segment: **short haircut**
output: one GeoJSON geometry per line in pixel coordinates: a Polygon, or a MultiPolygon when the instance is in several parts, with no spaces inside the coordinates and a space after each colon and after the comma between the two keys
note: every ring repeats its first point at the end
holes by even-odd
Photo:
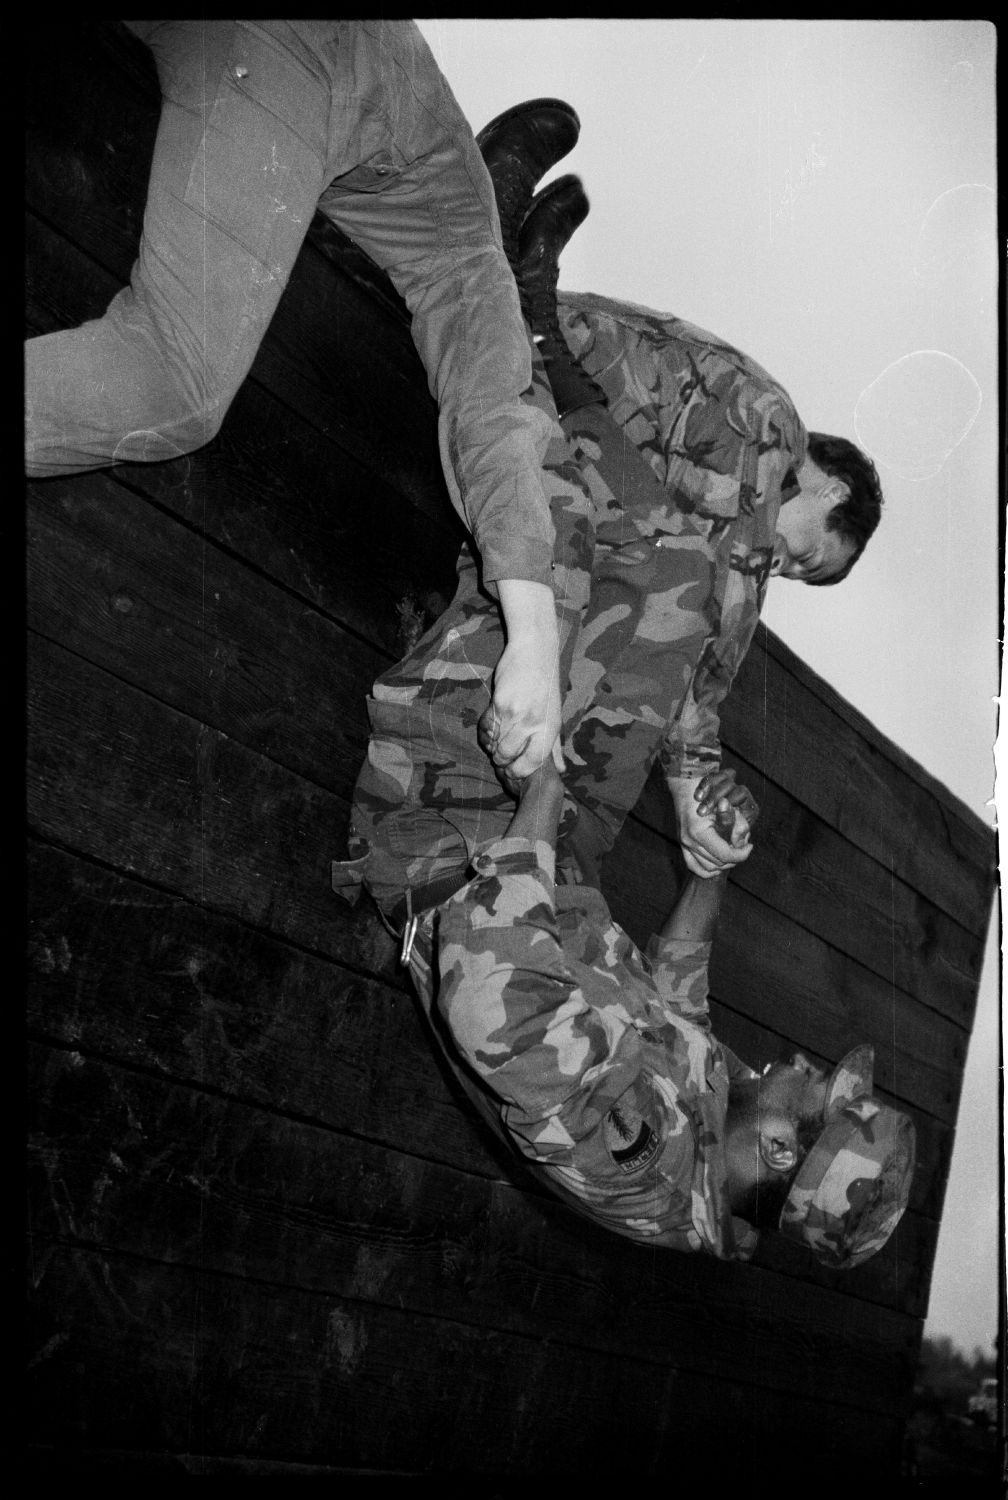
{"type": "Polygon", "coordinates": [[[844,438],[816,432],[808,432],[808,457],[826,474],[843,482],[848,490],[848,496],[830,511],[826,520],[826,530],[835,532],[853,544],[855,550],[845,566],[834,576],[819,580],[808,580],[815,586],[824,586],[840,582],[847,576],[879,524],[883,499],[880,480],[873,461],[855,445],[844,438]]]}

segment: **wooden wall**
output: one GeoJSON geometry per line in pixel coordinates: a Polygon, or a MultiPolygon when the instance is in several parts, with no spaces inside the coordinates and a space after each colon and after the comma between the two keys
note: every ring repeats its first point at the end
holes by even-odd
{"type": "MultiPolygon", "coordinates": [[[[365,691],[397,653],[403,601],[430,617],[450,594],[458,536],[438,471],[433,407],[396,298],[356,251],[317,221],[250,376],[215,442],[189,458],[28,485],[30,1291],[29,1446],[34,1472],[680,1476],[698,1470],[752,1486],[784,1453],[805,1472],[895,1475],[929,1285],[993,883],[991,833],[762,628],[726,714],[726,742],[764,807],[758,849],[729,889],[712,976],[718,1032],[755,1066],[796,1044],[829,1063],[861,1039],[875,1044],[880,1091],[916,1121],[921,1161],[908,1214],[887,1250],[847,1276],[823,1270],[798,1248],[769,1235],[749,1268],[639,1248],[585,1223],[539,1192],[474,1116],[432,1052],[387,935],[370,910],[349,913],[329,892],[329,860],[343,854],[349,792],[366,744],[365,691]]],[[[128,274],[137,244],[157,114],[157,85],[147,52],[109,22],[79,21],[28,48],[27,330],[44,333],[99,314],[128,274]]],[[[646,937],[678,876],[666,801],[652,784],[612,858],[607,892],[629,931],[646,937]]]]}

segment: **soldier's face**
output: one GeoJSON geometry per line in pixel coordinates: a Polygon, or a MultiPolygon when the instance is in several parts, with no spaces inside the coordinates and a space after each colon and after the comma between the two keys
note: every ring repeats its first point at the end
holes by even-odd
{"type": "Polygon", "coordinates": [[[787,1062],[771,1064],[760,1079],[759,1097],[761,1110],[775,1110],[794,1118],[820,1117],[825,1106],[828,1077],[824,1071],[813,1064],[801,1053],[797,1053],[787,1062]]]}
{"type": "Polygon", "coordinates": [[[818,490],[803,488],[791,499],[781,505],[778,517],[771,575],[803,582],[821,582],[843,570],[855,552],[855,543],[826,528],[828,513],[844,498],[845,486],[835,481],[818,490]]]}

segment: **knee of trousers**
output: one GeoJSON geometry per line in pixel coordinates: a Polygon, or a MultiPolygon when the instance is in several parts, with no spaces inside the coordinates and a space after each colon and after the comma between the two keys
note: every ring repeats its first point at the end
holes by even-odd
{"type": "Polygon", "coordinates": [[[211,403],[201,403],[184,410],[170,419],[147,426],[133,428],[118,438],[112,456],[114,462],[157,462],[183,456],[199,449],[216,437],[220,430],[230,402],[217,400],[211,403]]]}

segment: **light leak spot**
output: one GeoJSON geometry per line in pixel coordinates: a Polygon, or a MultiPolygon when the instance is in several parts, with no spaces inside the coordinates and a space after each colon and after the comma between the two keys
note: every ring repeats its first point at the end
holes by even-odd
{"type": "Polygon", "coordinates": [[[982,403],[982,389],[969,369],[953,356],[938,350],[917,350],[892,361],[859,395],[854,412],[854,427],[862,447],[880,464],[905,478],[922,481],[935,475],[965,438],[975,422],[982,403]]]}

